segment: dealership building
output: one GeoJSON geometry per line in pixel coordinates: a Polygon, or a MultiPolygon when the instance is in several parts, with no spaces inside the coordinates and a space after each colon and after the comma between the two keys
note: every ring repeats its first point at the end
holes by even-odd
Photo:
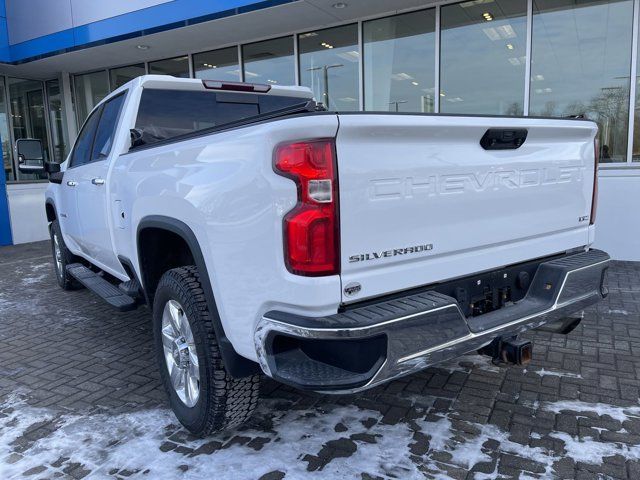
{"type": "Polygon", "coordinates": [[[0,0],[0,135],[4,168],[0,170],[0,245],[48,239],[44,203],[45,177],[18,172],[14,144],[18,138],[40,138],[48,161],[64,161],[86,116],[105,95],[128,81],[144,73],[278,85],[301,85],[311,87],[318,101],[337,111],[376,111],[564,117],[582,115],[597,122],[600,128],[599,207],[596,245],[621,260],[640,260],[640,133],[638,73],[638,47],[640,0],[473,0],[461,1],[395,0],[88,0],[0,0]]]}

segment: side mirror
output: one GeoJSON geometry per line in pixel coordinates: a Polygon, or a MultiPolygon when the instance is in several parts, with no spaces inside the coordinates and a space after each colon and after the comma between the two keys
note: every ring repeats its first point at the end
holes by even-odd
{"type": "Polygon", "coordinates": [[[49,162],[45,162],[44,165],[44,171],[49,174],[61,172],[61,165],[58,163],[49,162]]]}
{"type": "Polygon", "coordinates": [[[45,172],[44,152],[41,141],[38,139],[18,139],[15,143],[15,148],[18,160],[18,168],[21,173],[27,173],[36,174],[45,172]]]}
{"type": "Polygon", "coordinates": [[[48,174],[49,182],[54,183],[61,184],[64,175],[61,171],[61,166],[59,163],[45,162],[44,165],[44,171],[48,174]]]}

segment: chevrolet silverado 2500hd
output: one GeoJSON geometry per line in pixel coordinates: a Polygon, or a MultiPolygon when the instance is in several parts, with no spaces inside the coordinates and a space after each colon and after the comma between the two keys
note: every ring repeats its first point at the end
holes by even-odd
{"type": "Polygon", "coordinates": [[[527,329],[540,328],[566,333],[580,321],[571,315],[605,297],[608,254],[593,249],[597,154],[595,124],[586,120],[409,114],[329,112],[315,103],[308,89],[144,75],[119,88],[98,104],[86,120],[67,160],[60,167],[43,162],[30,140],[17,145],[22,170],[49,172],[46,202],[57,281],[64,290],[84,286],[121,311],[145,304],[152,308],[155,345],[162,378],[176,416],[191,432],[202,435],[244,422],[256,405],[261,374],[301,389],[333,393],[358,392],[468,352],[479,351],[505,363],[525,363],[531,358],[531,344],[518,336],[527,329]]]}

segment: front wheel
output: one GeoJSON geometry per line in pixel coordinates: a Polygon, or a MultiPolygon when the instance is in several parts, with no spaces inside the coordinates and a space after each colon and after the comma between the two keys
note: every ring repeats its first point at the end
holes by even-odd
{"type": "Polygon", "coordinates": [[[157,359],[163,383],[169,397],[170,404],[176,416],[185,428],[195,435],[205,436],[217,431],[238,426],[249,418],[257,405],[260,379],[259,375],[238,379],[231,377],[225,368],[213,328],[212,315],[207,304],[196,266],[188,266],[170,270],[162,276],[156,292],[153,308],[153,327],[157,359]]]}
{"type": "Polygon", "coordinates": [[[58,220],[54,220],[50,226],[50,233],[54,268],[57,281],[60,287],[65,290],[70,290],[77,289],[79,286],[75,280],[67,273],[66,266],[76,261],[76,257],[68,250],[64,241],[58,220]]]}

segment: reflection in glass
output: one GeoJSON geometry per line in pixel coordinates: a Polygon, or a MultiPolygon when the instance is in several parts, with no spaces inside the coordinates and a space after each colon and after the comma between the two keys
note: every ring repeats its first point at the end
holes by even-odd
{"type": "Polygon", "coordinates": [[[5,101],[5,85],[4,78],[0,76],[0,142],[2,150],[3,167],[7,181],[15,180],[15,177],[12,162],[12,157],[11,153],[12,149],[9,131],[9,125],[7,113],[7,107],[5,101]]]}
{"type": "MultiPolygon", "coordinates": [[[[13,78],[9,78],[9,95],[14,139],[32,138],[41,140],[44,151],[44,155],[45,161],[49,161],[48,142],[45,113],[43,83],[39,81],[13,78]]],[[[30,180],[42,178],[46,178],[46,174],[24,174],[18,171],[17,176],[17,180],[30,180]]]]}
{"type": "Polygon", "coordinates": [[[194,70],[196,78],[215,80],[240,81],[240,70],[238,62],[238,50],[236,46],[223,49],[205,52],[193,55],[194,70]]]}
{"type": "Polygon", "coordinates": [[[53,154],[51,160],[58,163],[62,163],[65,159],[70,148],[68,136],[68,131],[66,117],[63,110],[63,99],[59,80],[46,81],[46,85],[48,100],[48,112],[50,121],[51,133],[51,137],[53,148],[53,154]]]}
{"type": "Polygon", "coordinates": [[[359,63],[358,38],[357,25],[354,24],[306,33],[299,36],[300,72],[301,84],[309,87],[313,90],[316,100],[323,103],[333,110],[351,111],[359,109],[358,93],[359,63]]]}
{"type": "Polygon", "coordinates": [[[109,73],[110,77],[110,85],[112,91],[118,88],[131,80],[136,78],[145,74],[145,69],[144,64],[137,64],[133,65],[111,69],[109,73]]]}
{"type": "Polygon", "coordinates": [[[435,78],[435,8],[366,22],[363,26],[364,49],[365,109],[379,111],[434,112],[435,78]]]}
{"type": "Polygon", "coordinates": [[[97,72],[74,76],[75,103],[77,115],[78,125],[80,127],[91,111],[109,92],[108,80],[106,71],[99,71],[97,72]]]}
{"type": "MultiPolygon", "coordinates": [[[[636,93],[635,97],[634,122],[633,141],[632,160],[634,162],[640,162],[640,67],[637,72],[636,79],[636,93]]],[[[638,59],[640,59],[640,49],[638,49],[638,59]]],[[[640,62],[637,63],[640,65],[640,62]]],[[[640,36],[640,30],[639,33],[640,36]]]]}
{"type": "Polygon", "coordinates": [[[469,1],[453,5],[443,6],[441,10],[441,58],[440,111],[446,113],[515,115],[523,115],[526,56],[526,0],[492,0],[480,2],[469,1]]]}
{"type": "Polygon", "coordinates": [[[530,115],[550,116],[584,115],[598,123],[600,130],[601,162],[626,162],[627,144],[628,107],[633,7],[632,0],[585,0],[576,5],[573,1],[568,8],[566,0],[534,0],[530,115]]]}
{"type": "Polygon", "coordinates": [[[294,46],[292,36],[244,45],[242,48],[245,82],[286,85],[295,85],[295,77],[294,46]]]}
{"type": "Polygon", "coordinates": [[[150,74],[169,75],[180,78],[189,78],[189,68],[188,55],[179,57],[151,62],[148,65],[150,74]]]}

